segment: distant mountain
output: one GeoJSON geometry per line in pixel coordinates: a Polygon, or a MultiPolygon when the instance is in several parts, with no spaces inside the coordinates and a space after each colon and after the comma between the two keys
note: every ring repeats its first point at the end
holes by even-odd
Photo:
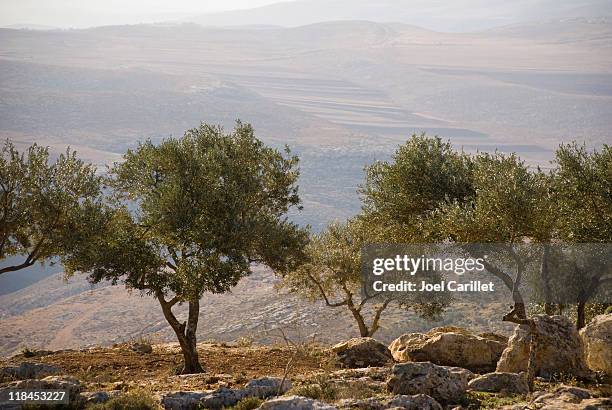
{"type": "Polygon", "coordinates": [[[44,25],[36,24],[10,24],[12,25],[3,26],[2,28],[12,29],[31,30],[57,30],[60,28],[53,26],[44,25]]]}
{"type": "Polygon", "coordinates": [[[378,22],[398,22],[415,25],[437,31],[460,32],[482,30],[512,24],[531,21],[580,17],[612,16],[612,2],[605,0],[520,0],[514,1],[494,0],[485,2],[480,0],[459,0],[455,1],[437,0],[382,0],[378,1],[358,0],[298,0],[291,2],[284,2],[246,10],[231,11],[197,16],[186,20],[208,26],[273,25],[292,27],[326,21],[343,20],[366,20],[378,22]]]}

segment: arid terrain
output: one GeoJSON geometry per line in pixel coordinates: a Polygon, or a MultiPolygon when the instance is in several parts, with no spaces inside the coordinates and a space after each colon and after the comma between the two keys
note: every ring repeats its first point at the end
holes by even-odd
{"type": "MultiPolygon", "coordinates": [[[[266,26],[224,28],[175,23],[45,31],[0,29],[0,137],[13,139],[21,149],[34,142],[49,146],[56,155],[70,145],[84,159],[103,167],[146,138],[156,141],[198,125],[202,121],[232,127],[236,118],[253,124],[260,138],[277,148],[287,144],[301,159],[300,193],[305,210],[290,217],[318,231],[329,222],[356,214],[360,206],[357,188],[363,180],[363,167],[379,159],[386,159],[412,132],[439,135],[467,150],[516,152],[530,164],[547,167],[558,144],[575,139],[593,148],[612,140],[612,24],[607,17],[552,19],[464,33],[441,33],[405,24],[358,21],[336,21],[289,28],[266,26]]],[[[146,336],[162,342],[173,339],[155,300],[103,284],[92,290],[82,277],[63,283],[57,268],[44,270],[28,274],[7,274],[0,278],[0,295],[0,354],[11,354],[26,346],[55,349],[110,344],[146,336]]],[[[320,341],[335,342],[356,334],[349,315],[275,292],[271,275],[259,272],[227,295],[204,296],[199,338],[232,341],[245,336],[270,343],[268,329],[283,326],[306,337],[316,333],[320,341]]],[[[508,309],[505,300],[487,304],[474,316],[474,306],[455,306],[438,324],[461,324],[482,331],[509,332],[498,318],[508,309]]],[[[408,313],[394,310],[385,316],[379,337],[387,342],[407,330],[422,330],[433,326],[408,313]]]]}

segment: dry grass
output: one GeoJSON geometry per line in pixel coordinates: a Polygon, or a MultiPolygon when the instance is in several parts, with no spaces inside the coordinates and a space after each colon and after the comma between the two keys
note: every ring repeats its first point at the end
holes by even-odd
{"type": "MultiPolygon", "coordinates": [[[[182,376],[176,376],[176,371],[181,365],[183,359],[177,346],[172,344],[162,345],[155,345],[153,353],[143,354],[132,351],[127,343],[110,348],[97,348],[79,351],[62,351],[36,357],[35,361],[59,366],[68,374],[82,381],[87,389],[96,390],[107,390],[120,389],[128,391],[137,388],[153,389],[157,391],[172,390],[194,390],[213,389],[223,386],[230,387],[241,386],[247,381],[258,377],[269,376],[284,377],[286,370],[288,379],[322,371],[332,371],[336,369],[333,357],[323,348],[313,346],[297,353],[293,347],[283,346],[260,346],[240,347],[236,345],[220,344],[199,344],[200,360],[206,370],[205,374],[182,376]],[[287,364],[292,357],[291,365],[287,370],[287,364]]],[[[29,359],[20,354],[6,361],[18,363],[29,359]]]]}

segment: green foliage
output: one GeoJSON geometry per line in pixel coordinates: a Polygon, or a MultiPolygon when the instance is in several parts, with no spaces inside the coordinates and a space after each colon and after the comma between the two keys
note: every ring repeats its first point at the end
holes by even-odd
{"type": "Polygon", "coordinates": [[[472,158],[472,175],[471,182],[475,195],[470,200],[443,204],[433,213],[431,229],[435,230],[444,239],[449,238],[456,242],[474,243],[493,242],[518,243],[527,238],[533,239],[544,234],[538,225],[543,208],[542,199],[545,198],[546,178],[540,173],[531,172],[523,161],[515,155],[496,154],[480,154],[472,158]]]}
{"type": "Polygon", "coordinates": [[[326,230],[319,234],[313,234],[305,249],[306,258],[304,263],[299,266],[283,278],[282,286],[311,300],[316,300],[324,296],[330,300],[338,297],[343,298],[347,291],[358,294],[361,283],[360,270],[360,250],[362,245],[366,243],[359,221],[355,220],[348,220],[345,224],[335,223],[330,224],[326,230]]]}
{"type": "Polygon", "coordinates": [[[235,405],[231,407],[230,407],[226,410],[253,410],[259,408],[263,402],[263,400],[257,397],[248,397],[241,400],[235,405]]]}
{"type": "Polygon", "coordinates": [[[599,242],[608,243],[612,242],[612,147],[604,144],[601,151],[588,152],[585,147],[574,144],[563,145],[557,150],[555,162],[557,166],[553,176],[554,201],[556,205],[558,235],[563,240],[569,242],[599,242]]]}
{"type": "Polygon", "coordinates": [[[74,257],[74,252],[95,232],[95,228],[103,213],[100,178],[96,176],[94,166],[86,164],[77,158],[76,152],[68,150],[52,163],[47,149],[34,144],[24,153],[20,153],[8,139],[3,146],[0,158],[0,260],[17,255],[24,257],[22,263],[1,268],[0,273],[19,270],[40,262],[56,257],[63,263],[71,263],[74,257]]]}
{"type": "Polygon", "coordinates": [[[182,301],[198,300],[204,292],[223,293],[235,286],[242,277],[249,274],[251,262],[263,263],[280,272],[285,271],[298,260],[305,233],[284,217],[290,207],[298,206],[296,157],[288,156],[265,146],[255,136],[251,126],[239,123],[233,133],[225,134],[221,128],[207,125],[187,131],[182,139],[170,138],[157,145],[147,141],[125,155],[125,161],[112,167],[108,183],[116,194],[116,205],[113,220],[106,226],[105,235],[100,235],[97,253],[83,255],[80,266],[74,266],[74,270],[90,271],[92,281],[123,279],[127,287],[152,292],[158,291],[175,295],[182,301]]]}
{"type": "Polygon", "coordinates": [[[158,403],[153,397],[151,393],[145,390],[139,389],[138,390],[134,390],[116,397],[112,398],[106,402],[92,405],[85,407],[89,410],[123,410],[127,409],[134,410],[156,410],[161,408],[158,403]]]}
{"type": "Polygon", "coordinates": [[[337,399],[338,392],[334,383],[330,380],[328,375],[322,374],[314,377],[314,379],[300,385],[294,387],[285,394],[288,395],[294,395],[311,398],[317,400],[321,400],[331,402],[337,399]]]}
{"type": "Polygon", "coordinates": [[[460,403],[464,408],[471,409],[498,409],[504,406],[510,406],[527,401],[527,397],[520,395],[504,395],[497,393],[478,392],[474,391],[468,391],[460,403]]]}
{"type": "Polygon", "coordinates": [[[366,180],[360,190],[362,197],[364,214],[363,218],[367,221],[371,231],[383,230],[382,236],[386,242],[423,242],[422,224],[427,218],[430,212],[445,204],[457,201],[462,202],[474,195],[474,190],[471,183],[472,163],[467,155],[456,152],[448,142],[444,142],[439,138],[429,138],[424,135],[414,136],[396,151],[391,162],[377,162],[366,169],[366,180]]]}

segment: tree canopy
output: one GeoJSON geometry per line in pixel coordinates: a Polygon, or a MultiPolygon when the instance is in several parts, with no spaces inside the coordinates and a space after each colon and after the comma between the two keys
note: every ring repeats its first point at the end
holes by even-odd
{"type": "Polygon", "coordinates": [[[8,139],[3,145],[0,160],[0,262],[13,255],[22,259],[19,263],[0,266],[0,274],[23,269],[36,263],[59,259],[62,264],[71,264],[76,250],[81,244],[83,239],[94,234],[97,222],[103,214],[100,177],[96,175],[95,167],[78,159],[76,153],[69,149],[54,161],[51,160],[48,149],[35,144],[29,147],[25,153],[20,153],[8,139]]]}

